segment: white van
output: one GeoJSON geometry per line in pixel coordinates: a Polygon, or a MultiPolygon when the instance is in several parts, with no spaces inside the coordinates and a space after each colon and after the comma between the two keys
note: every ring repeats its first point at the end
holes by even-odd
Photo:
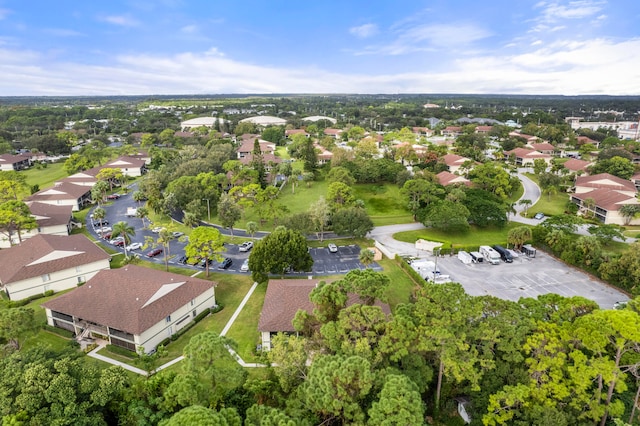
{"type": "Polygon", "coordinates": [[[458,252],[458,259],[464,264],[471,264],[473,261],[472,255],[465,251],[463,251],[462,250],[458,252]]]}
{"type": "Polygon", "coordinates": [[[480,246],[479,250],[480,252],[486,260],[488,262],[494,265],[500,264],[501,262],[501,257],[499,253],[491,247],[489,246],[480,246]]]}

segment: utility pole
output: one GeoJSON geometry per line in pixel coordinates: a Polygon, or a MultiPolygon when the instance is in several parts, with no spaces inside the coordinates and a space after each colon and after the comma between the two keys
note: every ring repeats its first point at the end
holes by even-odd
{"type": "Polygon", "coordinates": [[[210,199],[202,199],[202,200],[207,202],[208,221],[211,222],[210,209],[210,199]]]}

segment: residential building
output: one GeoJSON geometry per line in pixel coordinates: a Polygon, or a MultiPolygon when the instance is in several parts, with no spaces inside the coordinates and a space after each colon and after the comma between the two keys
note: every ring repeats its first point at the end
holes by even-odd
{"type": "Polygon", "coordinates": [[[79,211],[91,202],[91,186],[75,184],[65,180],[54,183],[53,187],[39,191],[27,198],[26,201],[33,201],[55,205],[71,205],[73,211],[79,211]]]}
{"type": "Polygon", "coordinates": [[[442,157],[442,161],[448,166],[449,172],[453,173],[457,173],[463,164],[471,160],[468,158],[454,154],[447,154],[442,157]]]}
{"type": "Polygon", "coordinates": [[[528,143],[527,146],[534,150],[535,150],[544,154],[551,155],[553,155],[556,149],[553,145],[548,142],[541,142],[539,143],[528,143]]]}
{"type": "Polygon", "coordinates": [[[471,186],[471,182],[463,176],[459,175],[446,171],[442,171],[436,175],[437,180],[442,186],[446,186],[456,184],[461,184],[467,186],[471,186]]]}
{"type": "Polygon", "coordinates": [[[416,136],[416,138],[425,137],[429,137],[433,136],[434,132],[434,131],[427,127],[412,127],[412,131],[416,136]]]}
{"type": "Polygon", "coordinates": [[[538,151],[532,149],[522,148],[515,148],[515,149],[508,151],[504,153],[506,157],[513,157],[517,166],[533,166],[535,160],[540,159],[544,160],[549,166],[553,157],[548,154],[544,154],[538,151]]]}
{"type": "Polygon", "coordinates": [[[180,126],[182,132],[186,132],[200,127],[215,128],[216,124],[221,124],[225,122],[229,123],[231,121],[216,117],[198,117],[192,119],[181,122],[180,126]]]}
{"type": "MultiPolygon", "coordinates": [[[[237,150],[237,158],[241,159],[252,156],[254,150],[255,142],[255,138],[246,138],[248,139],[243,139],[242,143],[237,150]]],[[[276,144],[271,142],[260,139],[258,139],[261,152],[262,156],[269,155],[274,155],[276,148],[276,144]]]]}
{"type": "Polygon", "coordinates": [[[601,173],[594,175],[577,177],[575,183],[575,193],[579,194],[591,192],[596,189],[603,189],[624,191],[631,192],[635,192],[635,186],[633,182],[618,177],[607,173],[601,173]]]}
{"type": "Polygon", "coordinates": [[[129,177],[138,177],[143,175],[146,171],[146,166],[147,162],[145,157],[138,158],[138,157],[122,156],[106,163],[101,169],[108,168],[120,169],[123,175],[129,177]]]}
{"type": "MultiPolygon", "coordinates": [[[[309,299],[310,292],[319,284],[320,280],[298,279],[285,279],[283,280],[270,280],[267,288],[258,326],[258,330],[261,335],[262,349],[268,351],[271,347],[271,337],[279,332],[286,333],[296,333],[292,321],[299,309],[312,313],[313,305],[309,299]]],[[[350,294],[347,303],[347,307],[361,302],[357,295],[350,294]]],[[[390,314],[390,306],[377,301],[375,305],[380,307],[386,315],[390,314]]]]}
{"type": "Polygon", "coordinates": [[[332,137],[337,140],[341,138],[342,136],[343,131],[340,129],[327,128],[323,130],[324,135],[332,137]]]}
{"type": "Polygon", "coordinates": [[[537,143],[539,142],[539,138],[535,136],[520,133],[520,132],[513,131],[508,134],[509,137],[521,138],[522,139],[528,144],[537,143]]]}
{"type": "Polygon", "coordinates": [[[216,306],[214,283],[205,280],[128,264],[123,268],[101,271],[79,288],[43,304],[46,310],[47,321],[49,325],[73,331],[77,336],[105,339],[111,344],[138,352],[143,350],[147,353],[153,352],[163,340],[178,332],[192,321],[195,317],[206,309],[216,306]]]}
{"type": "Polygon", "coordinates": [[[492,131],[493,127],[494,126],[480,125],[476,127],[474,131],[475,133],[487,135],[488,134],[492,131]]]}
{"type": "Polygon", "coordinates": [[[85,236],[80,234],[67,236],[38,234],[7,250],[0,250],[0,284],[11,300],[19,300],[51,290],[55,292],[73,288],[93,277],[98,271],[110,268],[110,256],[85,236]]]}
{"type": "Polygon", "coordinates": [[[261,116],[257,116],[246,118],[239,121],[242,122],[250,122],[260,126],[267,127],[265,126],[276,125],[283,126],[287,124],[287,121],[284,119],[272,116],[262,115],[261,116]]]}
{"type": "Polygon", "coordinates": [[[446,128],[442,130],[442,135],[446,137],[456,138],[458,136],[462,134],[462,127],[458,126],[447,126],[446,128]]]}
{"type": "Polygon", "coordinates": [[[30,167],[31,163],[28,156],[7,154],[2,154],[0,157],[0,171],[18,171],[26,169],[30,167]]]}
{"type": "Polygon", "coordinates": [[[583,174],[587,174],[588,169],[593,163],[588,161],[574,158],[571,158],[564,163],[562,166],[571,172],[583,174]]]}
{"type": "Polygon", "coordinates": [[[583,215],[591,215],[604,224],[629,225],[636,225],[640,224],[640,219],[636,218],[625,218],[620,211],[621,207],[628,204],[635,205],[640,205],[634,185],[634,190],[630,191],[617,189],[603,188],[594,189],[588,192],[575,193],[571,195],[571,201],[579,206],[579,213],[583,215]]]}
{"type": "Polygon", "coordinates": [[[289,129],[285,130],[285,136],[286,138],[290,138],[294,135],[299,134],[305,135],[303,136],[307,137],[311,136],[307,133],[305,129],[289,129]]]}

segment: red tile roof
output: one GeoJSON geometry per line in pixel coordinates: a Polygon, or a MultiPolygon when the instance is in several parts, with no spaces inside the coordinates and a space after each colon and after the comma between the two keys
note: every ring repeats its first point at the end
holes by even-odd
{"type": "Polygon", "coordinates": [[[541,151],[554,151],[555,147],[551,144],[547,142],[542,142],[544,143],[532,143],[531,146],[532,146],[534,150],[541,151]]]}
{"type": "Polygon", "coordinates": [[[617,211],[624,205],[629,204],[633,204],[635,205],[640,204],[636,197],[635,191],[612,190],[608,188],[600,188],[589,192],[572,194],[572,196],[583,201],[590,198],[594,200],[596,206],[604,209],[608,211],[617,211]]]}
{"type": "Polygon", "coordinates": [[[442,186],[447,186],[447,185],[460,183],[468,186],[472,185],[470,181],[464,177],[447,171],[442,171],[436,175],[439,182],[442,186]]]}
{"type": "Polygon", "coordinates": [[[469,160],[469,158],[464,157],[454,154],[447,154],[442,157],[443,162],[447,165],[449,166],[460,165],[469,160]]]}
{"type": "Polygon", "coordinates": [[[82,234],[66,236],[38,234],[7,250],[0,250],[0,283],[6,284],[44,275],[44,274],[56,272],[110,258],[108,254],[82,234]]]}
{"type": "Polygon", "coordinates": [[[128,265],[122,268],[100,271],[83,286],[43,304],[46,308],[133,334],[140,334],[211,288],[215,284],[210,281],[133,265],[128,265]]]}
{"type": "Polygon", "coordinates": [[[573,158],[566,161],[563,165],[564,167],[572,171],[586,170],[586,169],[591,163],[591,162],[579,159],[575,159],[573,158]]]}
{"type": "Polygon", "coordinates": [[[538,158],[542,159],[552,157],[548,154],[544,154],[538,151],[532,149],[520,148],[515,148],[515,149],[505,152],[506,155],[513,155],[518,158],[532,158],[536,159],[538,158]]]}

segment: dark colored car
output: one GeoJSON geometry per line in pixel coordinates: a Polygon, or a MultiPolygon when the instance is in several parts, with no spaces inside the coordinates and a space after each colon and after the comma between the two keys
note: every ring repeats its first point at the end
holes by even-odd
{"type": "Polygon", "coordinates": [[[100,219],[102,220],[97,220],[93,222],[93,226],[96,227],[100,227],[104,226],[109,225],[109,221],[106,219],[100,219]]]}
{"type": "Polygon", "coordinates": [[[510,252],[503,247],[499,245],[494,245],[493,248],[496,251],[500,254],[502,260],[507,263],[511,263],[513,262],[513,258],[510,252]]]}
{"type": "Polygon", "coordinates": [[[187,262],[187,258],[188,260],[187,256],[181,256],[177,261],[177,263],[182,264],[186,264],[187,262]]]}
{"type": "Polygon", "coordinates": [[[118,194],[111,194],[107,196],[107,199],[110,200],[116,200],[120,198],[120,195],[118,194]]]}
{"type": "Polygon", "coordinates": [[[225,257],[218,267],[218,269],[227,269],[231,266],[232,262],[232,259],[228,258],[226,258],[225,257]]]}
{"type": "Polygon", "coordinates": [[[164,252],[162,248],[157,248],[150,251],[145,255],[148,257],[155,257],[164,252]]]}
{"type": "Polygon", "coordinates": [[[106,233],[102,235],[102,238],[106,240],[110,240],[112,235],[110,232],[108,233],[106,233]]]}

